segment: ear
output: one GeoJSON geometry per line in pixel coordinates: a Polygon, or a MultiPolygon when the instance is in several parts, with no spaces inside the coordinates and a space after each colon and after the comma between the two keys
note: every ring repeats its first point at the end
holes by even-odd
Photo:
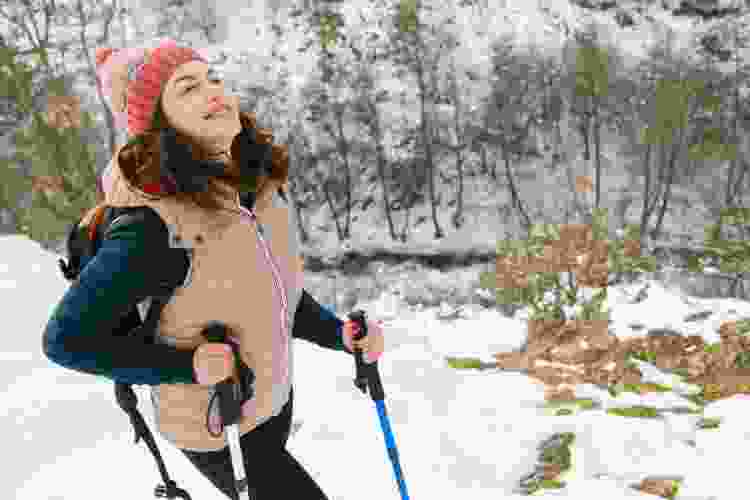
{"type": "Polygon", "coordinates": [[[98,70],[108,59],[114,51],[114,49],[107,47],[100,47],[96,49],[96,53],[95,57],[96,61],[96,69],[98,70]]]}

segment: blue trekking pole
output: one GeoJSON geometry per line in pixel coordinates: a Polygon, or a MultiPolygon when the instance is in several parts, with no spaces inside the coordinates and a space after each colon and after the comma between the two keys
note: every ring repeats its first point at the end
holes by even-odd
{"type": "MultiPolygon", "coordinates": [[[[400,463],[398,452],[384,401],[385,396],[377,366],[377,362],[370,364],[364,363],[362,350],[355,348],[356,377],[353,384],[366,395],[368,383],[370,390],[370,396],[375,403],[389,458],[391,462],[402,500],[410,500],[400,463]]],[[[367,328],[364,311],[358,310],[349,314],[349,319],[358,322],[360,326],[359,332],[353,337],[358,341],[367,335],[367,328]]]]}

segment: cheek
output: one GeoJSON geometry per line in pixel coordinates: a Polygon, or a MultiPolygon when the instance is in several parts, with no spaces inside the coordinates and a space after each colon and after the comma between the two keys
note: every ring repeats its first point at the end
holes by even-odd
{"type": "Polygon", "coordinates": [[[201,109],[196,106],[184,106],[174,112],[172,117],[170,117],[170,122],[179,130],[190,136],[195,135],[196,132],[200,132],[204,130],[209,122],[203,120],[201,113],[192,110],[201,109]]]}

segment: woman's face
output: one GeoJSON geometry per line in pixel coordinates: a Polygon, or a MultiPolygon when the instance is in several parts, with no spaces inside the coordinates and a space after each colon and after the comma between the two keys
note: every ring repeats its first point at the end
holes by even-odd
{"type": "Polygon", "coordinates": [[[178,67],[166,83],[162,97],[162,109],[166,118],[174,129],[198,143],[211,152],[216,153],[229,150],[232,140],[241,130],[241,123],[239,117],[239,99],[235,96],[226,96],[223,82],[203,61],[191,61],[178,67]]]}

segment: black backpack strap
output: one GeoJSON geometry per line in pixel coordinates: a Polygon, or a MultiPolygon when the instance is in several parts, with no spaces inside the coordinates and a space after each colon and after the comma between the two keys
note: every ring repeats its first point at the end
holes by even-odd
{"type": "MultiPolygon", "coordinates": [[[[115,394],[119,405],[129,417],[135,434],[135,444],[142,438],[149,449],[157,464],[163,483],[157,486],[154,493],[157,498],[165,498],[170,499],[181,498],[185,500],[192,500],[185,490],[178,488],[176,482],[171,479],[165,465],[155,440],[143,417],[137,408],[138,401],[135,393],[130,385],[122,383],[115,383],[115,394]]],[[[162,311],[169,300],[169,296],[153,297],[141,331],[147,335],[155,331],[162,311]]]]}
{"type": "MultiPolygon", "coordinates": [[[[115,396],[120,407],[129,416],[135,435],[135,444],[142,438],[146,444],[155,460],[161,476],[163,483],[155,488],[155,496],[159,498],[192,500],[185,490],[178,488],[176,482],[171,479],[169,475],[155,440],[142,415],[137,408],[138,402],[137,397],[130,384],[115,383],[115,396]]],[[[97,245],[107,237],[112,228],[131,223],[142,223],[153,224],[154,230],[154,238],[165,238],[165,245],[169,245],[169,233],[161,218],[151,207],[130,207],[128,208],[112,208],[104,217],[104,223],[97,227],[98,234],[96,239],[97,245]]],[[[163,309],[170,300],[175,290],[180,284],[174,277],[170,277],[173,281],[166,281],[160,284],[160,288],[156,295],[152,297],[146,316],[141,326],[133,330],[130,334],[143,336],[146,341],[153,342],[154,338],[163,309]]]]}
{"type": "Polygon", "coordinates": [[[85,240],[79,236],[80,232],[79,227],[80,220],[72,224],[69,229],[66,240],[66,248],[68,256],[68,262],[62,259],[58,259],[58,264],[65,279],[69,281],[74,281],[80,272],[82,254],[86,251],[89,246],[85,240]]]}

